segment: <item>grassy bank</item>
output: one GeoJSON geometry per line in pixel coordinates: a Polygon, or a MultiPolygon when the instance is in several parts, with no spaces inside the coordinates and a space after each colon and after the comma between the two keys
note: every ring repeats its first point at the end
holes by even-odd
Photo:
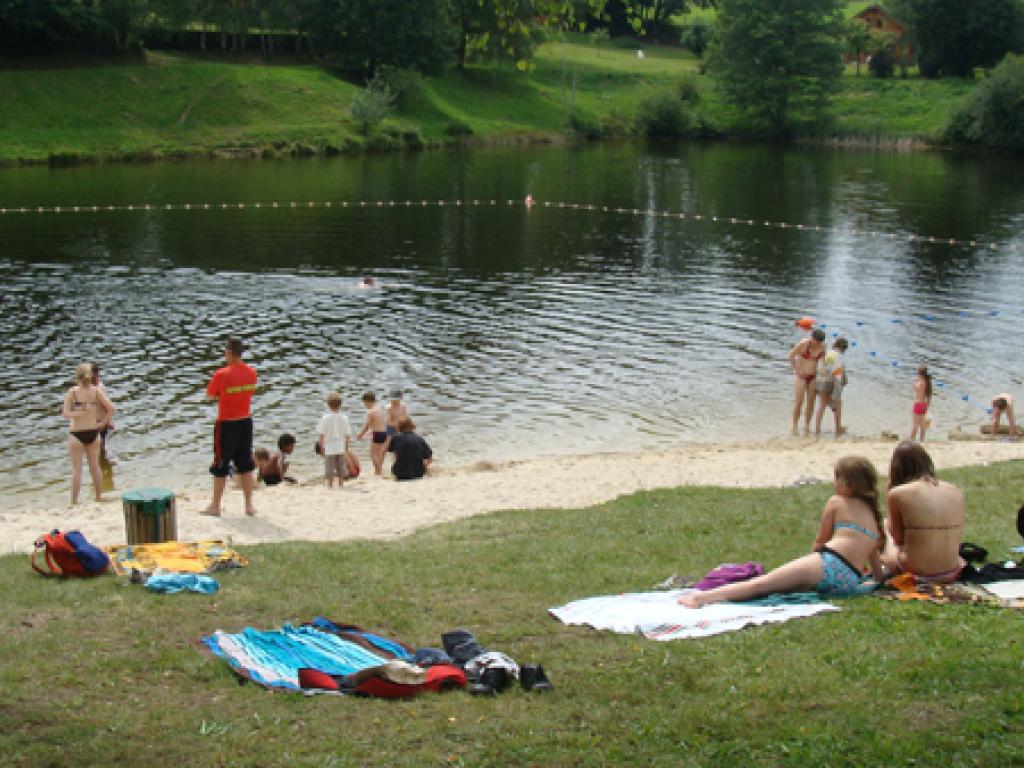
{"type": "MultiPolygon", "coordinates": [[[[1022,614],[986,608],[895,603],[868,597],[844,602],[838,613],[699,640],[664,644],[563,626],[547,617],[545,609],[580,596],[644,589],[673,572],[699,575],[719,562],[756,558],[771,566],[808,550],[827,486],[775,490],[682,489],[641,493],[590,509],[507,512],[444,525],[393,543],[289,544],[245,548],[251,567],[224,576],[217,596],[156,596],[111,579],[59,582],[34,576],[21,556],[0,559],[0,608],[8,623],[0,643],[0,754],[5,765],[580,765],[613,764],[652,765],[1015,765],[1024,751],[1024,701],[1020,693],[1022,614]],[[192,641],[216,629],[269,628],[319,615],[362,625],[422,645],[438,645],[441,632],[460,625],[471,629],[485,645],[545,665],[558,691],[547,698],[510,690],[496,699],[478,700],[460,692],[403,703],[270,694],[251,685],[239,686],[225,664],[197,652],[192,641]]],[[[1024,475],[1024,461],[942,474],[966,490],[969,507],[968,537],[1001,558],[1016,539],[1012,524],[1024,475]]]]}
{"type": "MultiPolygon", "coordinates": [[[[362,135],[348,111],[358,87],[316,66],[301,64],[272,66],[154,53],[144,62],[48,67],[9,66],[0,70],[0,162],[68,162],[113,159],[135,160],[200,155],[247,156],[347,152],[465,142],[490,143],[556,139],[577,131],[590,135],[613,136],[635,134],[638,101],[655,89],[676,88],[683,77],[695,77],[702,98],[697,110],[723,135],[742,133],[741,125],[720,100],[711,78],[696,75],[699,62],[682,49],[646,45],[644,58],[637,58],[635,46],[608,41],[595,45],[579,40],[549,43],[539,49],[533,73],[524,74],[505,68],[479,66],[424,80],[421,90],[369,137],[362,135]]],[[[938,134],[955,99],[971,87],[963,82],[910,80],[877,81],[865,76],[855,78],[850,70],[835,106],[834,127],[828,134],[924,139],[938,134]]]]}

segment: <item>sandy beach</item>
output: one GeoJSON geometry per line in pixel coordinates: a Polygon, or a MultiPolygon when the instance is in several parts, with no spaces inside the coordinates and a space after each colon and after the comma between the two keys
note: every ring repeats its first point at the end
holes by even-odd
{"type": "MultiPolygon", "coordinates": [[[[435,466],[429,476],[419,481],[401,483],[364,475],[339,489],[327,490],[319,477],[302,478],[298,485],[261,488],[256,494],[257,517],[244,516],[240,491],[230,487],[225,495],[224,516],[215,519],[198,514],[210,501],[209,479],[197,478],[194,488],[176,488],[179,540],[226,538],[237,544],[308,540],[391,539],[438,523],[499,510],[529,508],[574,508],[597,504],[638,490],[693,485],[736,487],[781,487],[812,479],[830,481],[833,462],[844,454],[868,456],[884,474],[895,442],[855,439],[812,441],[793,437],[762,442],[686,445],[659,452],[561,457],[494,464],[487,462],[458,467],[435,466]]],[[[119,493],[110,493],[108,501],[84,503],[77,507],[21,508],[0,512],[0,552],[28,552],[36,537],[53,528],[81,530],[91,541],[102,545],[124,543],[124,520],[119,493]]],[[[1024,457],[1024,443],[1000,441],[943,441],[926,444],[938,469],[985,464],[1024,457]]]]}

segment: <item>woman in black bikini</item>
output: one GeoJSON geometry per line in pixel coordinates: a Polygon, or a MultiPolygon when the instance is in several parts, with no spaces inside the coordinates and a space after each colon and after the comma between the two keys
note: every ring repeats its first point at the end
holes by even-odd
{"type": "Polygon", "coordinates": [[[82,481],[82,462],[84,456],[88,459],[97,502],[102,499],[102,475],[99,463],[100,445],[99,433],[108,426],[115,410],[113,405],[102,389],[93,385],[93,370],[91,364],[85,363],[78,366],[75,373],[76,385],[69,389],[65,397],[62,412],[63,417],[70,420],[70,434],[68,438],[68,446],[72,467],[71,505],[77,505],[82,481]]]}

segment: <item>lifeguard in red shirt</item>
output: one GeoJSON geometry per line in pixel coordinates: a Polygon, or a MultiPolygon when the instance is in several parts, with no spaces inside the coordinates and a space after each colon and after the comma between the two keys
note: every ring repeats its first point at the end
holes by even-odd
{"type": "Polygon", "coordinates": [[[252,502],[255,462],[253,454],[253,424],[251,416],[251,400],[257,384],[257,375],[254,369],[242,361],[244,346],[240,339],[230,338],[225,346],[224,355],[227,365],[216,371],[207,386],[207,397],[218,401],[218,415],[214,430],[214,459],[209,470],[214,478],[214,490],[212,502],[201,514],[216,516],[221,514],[221,504],[227,478],[233,465],[238,475],[245,502],[245,513],[250,516],[257,514],[252,502]]]}

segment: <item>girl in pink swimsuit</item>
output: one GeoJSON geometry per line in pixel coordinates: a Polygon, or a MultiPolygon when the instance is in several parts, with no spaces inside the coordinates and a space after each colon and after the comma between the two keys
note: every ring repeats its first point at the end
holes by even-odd
{"type": "Polygon", "coordinates": [[[912,428],[909,439],[914,440],[916,435],[919,441],[923,442],[925,438],[926,420],[926,415],[932,399],[932,377],[928,372],[927,367],[922,365],[917,369],[917,376],[912,383],[914,394],[914,401],[912,407],[912,428]]]}

